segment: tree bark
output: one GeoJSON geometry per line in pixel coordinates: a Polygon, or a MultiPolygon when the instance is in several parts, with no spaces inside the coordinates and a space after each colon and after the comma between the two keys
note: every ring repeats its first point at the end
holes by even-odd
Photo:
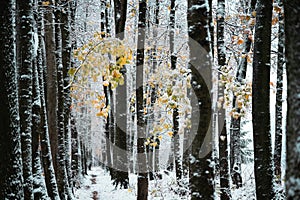
{"type": "Polygon", "coordinates": [[[146,17],[147,5],[146,1],[139,1],[138,20],[138,26],[137,47],[136,70],[136,100],[137,122],[137,135],[138,137],[137,142],[138,164],[138,181],[137,186],[138,184],[138,189],[137,200],[148,200],[148,173],[144,171],[146,171],[147,167],[144,167],[147,165],[146,160],[146,156],[145,140],[146,136],[145,129],[144,107],[143,102],[144,88],[143,81],[144,65],[143,67],[144,59],[144,53],[145,37],[146,17]]]}
{"type": "Polygon", "coordinates": [[[15,14],[14,10],[15,6],[14,1],[9,0],[1,2],[0,11],[0,78],[2,82],[0,86],[0,147],[0,199],[23,199],[24,197],[22,170],[21,137],[20,130],[20,123],[19,112],[17,79],[16,62],[15,28],[14,18],[15,14]]]}
{"type": "Polygon", "coordinates": [[[286,57],[287,63],[286,63],[288,82],[287,80],[288,85],[287,88],[288,92],[287,97],[288,106],[287,121],[287,158],[286,181],[286,192],[288,200],[300,199],[300,161],[299,157],[300,153],[299,145],[300,141],[300,128],[299,124],[300,114],[300,70],[299,66],[300,60],[300,40],[299,36],[300,28],[300,20],[299,16],[300,8],[300,2],[296,0],[285,0],[284,3],[285,27],[286,41],[285,43],[286,47],[286,57]]]}
{"type": "MultiPolygon", "coordinates": [[[[279,23],[278,30],[278,43],[277,64],[277,73],[276,92],[276,96],[275,125],[275,144],[274,157],[275,179],[277,183],[281,184],[281,173],[282,147],[283,141],[282,143],[283,126],[282,122],[283,122],[282,110],[283,96],[283,77],[284,55],[284,24],[283,9],[278,15],[279,20],[278,23],[279,23]]],[[[277,0],[278,4],[278,6],[282,8],[283,4],[282,0],[277,0]]]]}
{"type": "MultiPolygon", "coordinates": [[[[219,135],[219,131],[221,131],[219,139],[219,154],[220,170],[220,174],[221,200],[228,200],[231,198],[229,180],[230,180],[229,169],[229,164],[228,143],[226,125],[226,121],[225,119],[224,124],[219,124],[219,129],[218,133],[219,135]],[[222,128],[222,132],[220,129],[222,128]]],[[[217,42],[218,62],[219,68],[221,68],[226,65],[226,55],[224,41],[224,28],[225,6],[225,0],[218,0],[217,21],[217,42]]],[[[219,86],[219,97],[223,97],[224,95],[224,87],[219,86]]],[[[218,117],[226,116],[225,115],[225,109],[221,107],[219,113],[218,117]]]]}
{"type": "MultiPolygon", "coordinates": [[[[190,178],[189,176],[191,195],[191,200],[204,199],[206,200],[213,199],[214,187],[213,181],[214,177],[213,168],[211,164],[212,154],[211,150],[212,148],[212,134],[210,129],[209,131],[212,110],[211,109],[210,88],[205,82],[205,78],[212,80],[208,77],[204,77],[197,69],[200,68],[209,71],[210,65],[208,53],[210,50],[210,44],[208,39],[209,35],[208,23],[209,19],[209,11],[204,0],[188,0],[188,30],[189,38],[194,40],[206,50],[206,60],[201,63],[193,63],[197,65],[195,66],[190,63],[189,66],[191,70],[192,76],[191,84],[197,98],[197,105],[193,106],[198,106],[201,114],[199,119],[197,132],[192,143],[190,157],[189,172],[190,178]],[[206,136],[209,138],[208,141],[205,141],[206,136]],[[203,151],[204,149],[209,151],[205,153],[203,151]]],[[[191,49],[190,52],[190,58],[194,61],[197,56],[195,50],[191,49]]],[[[205,75],[211,77],[211,73],[205,75]]],[[[188,44],[192,44],[190,40],[188,44]]]]}
{"type": "Polygon", "coordinates": [[[21,132],[21,136],[22,158],[23,162],[24,194],[24,199],[27,200],[33,199],[33,189],[32,185],[33,181],[32,176],[32,137],[31,133],[32,115],[32,73],[33,51],[33,1],[28,1],[16,0],[17,18],[17,62],[19,74],[18,78],[19,90],[19,105],[21,132]]]}
{"type": "Polygon", "coordinates": [[[274,198],[273,183],[273,170],[271,148],[270,118],[270,110],[269,112],[270,104],[269,96],[270,86],[270,61],[271,39],[272,4],[272,0],[265,1],[257,0],[257,13],[255,29],[254,58],[253,56],[253,79],[252,90],[253,94],[252,109],[253,128],[254,150],[254,165],[256,188],[256,198],[259,200],[274,198]]]}

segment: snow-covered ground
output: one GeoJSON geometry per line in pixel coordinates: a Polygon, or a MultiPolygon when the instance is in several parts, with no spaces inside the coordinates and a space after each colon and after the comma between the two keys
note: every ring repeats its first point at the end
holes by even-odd
{"type": "MultiPolygon", "coordinates": [[[[87,173],[90,175],[85,176],[82,181],[81,187],[75,191],[75,195],[76,199],[85,200],[91,199],[108,200],[136,200],[137,188],[137,176],[133,174],[130,174],[130,183],[128,189],[123,189],[115,188],[112,184],[110,178],[109,172],[108,172],[100,167],[95,167],[87,173]]],[[[175,191],[184,190],[183,186],[180,189],[175,180],[175,174],[171,173],[162,173],[164,179],[150,181],[149,186],[149,200],[188,200],[190,196],[186,195],[179,196],[175,191]]],[[[253,166],[250,164],[242,166],[243,183],[244,181],[243,187],[238,189],[234,188],[231,189],[232,197],[233,200],[255,200],[255,184],[254,179],[253,166]]]]}
{"type": "MultiPolygon", "coordinates": [[[[80,188],[75,191],[75,195],[76,199],[85,200],[91,199],[108,200],[135,200],[137,193],[137,176],[130,173],[129,179],[130,183],[128,189],[116,189],[112,184],[110,178],[109,172],[108,172],[100,167],[95,167],[87,173],[90,175],[85,176],[83,180],[80,188]]],[[[149,186],[149,193],[148,200],[186,200],[190,198],[187,196],[180,196],[174,193],[179,190],[175,180],[175,174],[171,173],[167,174],[163,172],[163,179],[150,181],[149,186]]]]}

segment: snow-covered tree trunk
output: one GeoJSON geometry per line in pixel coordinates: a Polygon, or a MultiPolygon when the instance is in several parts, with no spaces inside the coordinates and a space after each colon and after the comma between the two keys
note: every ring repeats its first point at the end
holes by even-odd
{"type": "Polygon", "coordinates": [[[287,59],[286,67],[288,80],[288,84],[287,88],[288,92],[287,97],[288,104],[287,125],[287,158],[286,181],[286,192],[288,200],[300,199],[300,167],[299,169],[300,161],[300,128],[299,124],[300,114],[300,70],[299,66],[300,60],[300,40],[299,36],[300,28],[300,20],[299,16],[300,12],[300,2],[297,0],[285,0],[284,3],[285,27],[286,43],[285,41],[286,49],[286,61],[287,59]]]}
{"type": "Polygon", "coordinates": [[[47,73],[45,81],[47,86],[45,96],[46,94],[47,117],[47,121],[50,140],[52,157],[53,159],[53,165],[56,171],[58,151],[57,126],[57,81],[56,59],[55,56],[55,40],[54,42],[55,35],[53,5],[54,7],[54,1],[50,0],[52,1],[48,1],[49,4],[44,11],[44,27],[45,37],[46,61],[46,65],[47,73]]]}
{"type": "Polygon", "coordinates": [[[51,150],[49,133],[47,116],[46,95],[46,76],[47,72],[46,65],[47,60],[45,59],[46,55],[45,39],[44,18],[44,9],[40,9],[38,13],[38,18],[37,22],[38,30],[38,55],[37,68],[39,80],[40,92],[41,112],[40,110],[41,120],[40,124],[41,128],[40,140],[41,144],[41,155],[46,186],[48,195],[51,199],[57,200],[61,199],[59,197],[54,168],[51,150]]]}
{"type": "Polygon", "coordinates": [[[2,84],[0,84],[0,101],[1,105],[0,110],[0,181],[0,199],[22,199],[24,198],[22,166],[21,142],[20,125],[17,80],[15,35],[15,22],[14,18],[15,14],[15,5],[14,1],[9,0],[1,2],[0,11],[0,79],[2,80],[2,84]]]}
{"type": "Polygon", "coordinates": [[[257,200],[270,199],[274,198],[273,183],[273,170],[271,148],[270,116],[270,101],[269,97],[270,85],[270,62],[271,40],[272,3],[271,0],[266,1],[258,0],[257,3],[257,12],[255,30],[254,55],[253,58],[253,82],[252,86],[253,98],[252,104],[253,110],[252,109],[253,129],[254,153],[254,165],[256,189],[256,196],[257,200]]]}
{"type": "MultiPolygon", "coordinates": [[[[242,162],[241,153],[241,117],[236,118],[236,117],[231,116],[230,133],[230,166],[232,178],[235,173],[237,177],[238,176],[241,177],[241,166],[242,162]]],[[[247,64],[248,64],[247,57],[251,49],[252,39],[251,40],[252,34],[253,25],[250,24],[250,32],[244,34],[244,38],[245,42],[244,44],[243,55],[247,55],[244,57],[242,57],[238,66],[237,72],[236,76],[237,82],[241,84],[244,79],[246,78],[247,64]]],[[[251,0],[251,7],[249,8],[249,12],[248,14],[252,12],[255,8],[256,0],[251,0]]],[[[233,180],[233,183],[238,187],[242,185],[242,181],[237,180],[233,180]]],[[[236,107],[236,100],[237,98],[234,94],[233,101],[233,106],[236,107]]],[[[240,112],[240,108],[237,108],[237,112],[240,112]]],[[[246,0],[242,3],[246,4],[246,0]]],[[[253,18],[256,16],[250,16],[253,18]]]]}
{"type": "MultiPolygon", "coordinates": [[[[178,108],[174,108],[173,111],[173,120],[172,118],[173,124],[173,136],[172,141],[174,146],[174,150],[173,155],[174,153],[175,170],[176,174],[177,182],[181,180],[182,176],[182,167],[180,145],[180,138],[178,133],[179,129],[179,117],[178,108]]],[[[171,0],[170,5],[170,9],[169,30],[169,37],[171,61],[171,69],[174,70],[176,69],[177,60],[177,56],[175,54],[175,9],[176,11],[175,4],[175,0],[171,0]]],[[[175,82],[177,80],[174,80],[174,84],[175,82]]]]}
{"type": "Polygon", "coordinates": [[[32,114],[32,73],[33,51],[33,1],[28,1],[16,0],[17,18],[16,20],[17,24],[17,63],[18,69],[19,99],[19,104],[21,136],[22,157],[23,161],[24,194],[24,199],[26,200],[33,199],[32,176],[32,151],[31,142],[32,134],[31,136],[32,114]]]}
{"type": "MultiPolygon", "coordinates": [[[[283,114],[282,110],[283,96],[283,77],[284,55],[284,27],[283,8],[278,15],[279,20],[278,23],[279,23],[278,28],[278,43],[277,64],[277,72],[276,93],[276,103],[275,118],[276,116],[275,125],[275,140],[274,161],[275,177],[277,182],[281,184],[281,174],[282,148],[283,144],[282,140],[283,128],[283,114]]],[[[277,0],[277,1],[279,8],[282,8],[283,4],[282,0],[277,0]]]]}
{"type": "MultiPolygon", "coordinates": [[[[229,158],[227,133],[226,124],[226,120],[224,120],[224,124],[220,124],[219,131],[221,131],[219,139],[219,154],[220,172],[220,176],[221,200],[229,200],[231,196],[230,193],[230,186],[229,182],[230,178],[229,167],[229,158]],[[222,127],[222,131],[220,130],[222,127]]],[[[222,71],[222,67],[226,65],[226,56],[224,40],[224,30],[225,22],[224,24],[225,12],[225,0],[218,0],[217,17],[217,45],[218,59],[218,63],[220,70],[221,71],[222,71]]],[[[224,87],[222,87],[219,83],[219,98],[224,98],[224,87]]],[[[225,109],[222,107],[219,112],[220,112],[219,117],[225,116],[225,109]]]]}
{"type": "Polygon", "coordinates": [[[144,55],[145,37],[146,17],[147,5],[146,1],[139,1],[138,18],[138,27],[137,46],[136,69],[136,99],[137,125],[137,152],[139,156],[137,160],[139,173],[138,174],[138,181],[137,185],[138,189],[137,196],[137,200],[148,200],[148,173],[143,171],[147,170],[146,169],[146,157],[145,150],[146,152],[145,144],[145,140],[146,136],[145,129],[144,104],[144,87],[143,83],[144,79],[143,77],[144,71],[144,55]]]}
{"type": "MultiPolygon", "coordinates": [[[[189,65],[192,72],[192,78],[191,83],[197,99],[200,115],[197,132],[191,146],[190,162],[189,167],[189,176],[191,195],[191,199],[202,199],[209,200],[214,198],[214,178],[213,167],[211,164],[212,152],[210,151],[202,155],[202,145],[204,145],[206,149],[212,149],[212,141],[211,132],[209,132],[210,122],[212,112],[211,107],[210,90],[204,79],[198,70],[199,65],[202,69],[207,69],[211,67],[207,60],[197,64],[198,66],[189,65]],[[210,140],[205,142],[204,140],[208,133],[210,140]]],[[[188,14],[187,18],[188,24],[188,34],[190,38],[194,40],[206,50],[207,56],[210,51],[209,34],[208,24],[209,18],[209,10],[207,1],[203,0],[188,0],[188,14]]],[[[192,51],[191,50],[190,55],[191,60],[197,58],[196,52],[192,51]]]]}
{"type": "MultiPolygon", "coordinates": [[[[43,170],[42,169],[41,161],[40,140],[43,128],[41,122],[41,101],[39,79],[38,66],[40,63],[39,55],[40,50],[36,50],[38,51],[33,63],[33,88],[32,95],[33,99],[32,110],[32,163],[33,185],[33,198],[36,199],[46,199],[47,197],[47,190],[45,184],[45,179],[42,175],[43,170]]],[[[35,18],[38,20],[36,16],[35,18]]],[[[39,41],[34,41],[37,42],[39,41]]]]}
{"type": "Polygon", "coordinates": [[[71,12],[75,12],[75,8],[70,8],[75,4],[64,0],[62,0],[62,5],[63,12],[61,12],[61,22],[62,44],[62,53],[63,75],[63,82],[64,90],[63,88],[64,117],[64,129],[65,149],[66,151],[65,156],[65,160],[66,170],[68,181],[69,186],[72,190],[71,164],[71,146],[70,123],[70,109],[71,105],[70,88],[65,86],[69,85],[70,79],[69,73],[68,73],[71,66],[72,40],[70,32],[72,24],[71,23],[71,12]]]}
{"type": "MultiPolygon", "coordinates": [[[[57,133],[58,145],[57,143],[58,152],[56,164],[57,164],[56,169],[56,175],[59,193],[62,200],[67,199],[72,199],[73,195],[70,188],[67,175],[66,166],[66,158],[65,135],[65,117],[67,117],[69,108],[65,109],[65,102],[66,100],[64,92],[64,76],[63,72],[64,68],[69,68],[69,66],[64,66],[64,64],[69,65],[69,58],[65,57],[65,63],[63,63],[63,57],[62,53],[63,51],[62,46],[63,42],[61,26],[64,25],[62,21],[62,1],[57,1],[56,4],[56,10],[54,11],[55,17],[55,48],[56,46],[55,52],[56,64],[57,80],[56,78],[57,86],[57,120],[56,118],[57,126],[57,133]]],[[[66,51],[69,49],[65,49],[66,51]]]]}

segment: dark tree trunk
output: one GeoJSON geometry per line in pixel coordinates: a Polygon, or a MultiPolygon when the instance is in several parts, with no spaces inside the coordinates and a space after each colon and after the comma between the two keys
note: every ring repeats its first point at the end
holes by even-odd
{"type": "Polygon", "coordinates": [[[253,94],[252,109],[253,128],[254,150],[254,161],[256,189],[256,196],[257,200],[270,199],[274,198],[273,183],[273,170],[271,148],[270,118],[270,114],[269,110],[270,106],[269,94],[270,82],[270,61],[271,39],[272,4],[272,0],[265,1],[257,1],[257,11],[255,31],[254,56],[253,59],[253,81],[252,90],[253,94]]]}
{"type": "Polygon", "coordinates": [[[65,145],[65,132],[64,121],[65,115],[64,110],[64,100],[65,102],[64,89],[63,68],[64,68],[62,60],[62,39],[61,22],[62,14],[61,10],[62,8],[59,4],[62,2],[58,1],[56,5],[57,5],[55,12],[55,44],[56,49],[55,49],[57,80],[56,78],[57,86],[57,94],[56,92],[57,100],[57,120],[56,118],[57,126],[56,124],[57,129],[58,149],[58,154],[56,158],[56,175],[59,193],[62,200],[66,199],[67,196],[70,195],[69,188],[66,171],[65,154],[66,150],[65,145]]]}
{"type": "Polygon", "coordinates": [[[299,99],[300,89],[300,70],[299,66],[300,60],[300,40],[299,36],[300,28],[300,20],[299,16],[300,10],[300,2],[296,0],[285,0],[284,3],[285,27],[286,43],[285,41],[286,49],[286,57],[287,63],[286,65],[288,81],[287,79],[288,86],[287,87],[288,92],[287,97],[288,104],[287,123],[287,158],[286,181],[286,189],[287,199],[290,200],[300,199],[300,158],[299,160],[300,151],[299,147],[300,141],[300,128],[299,124],[300,114],[300,103],[299,99]]]}
{"type": "MultiPolygon", "coordinates": [[[[199,119],[197,132],[191,146],[189,170],[190,178],[189,176],[191,195],[191,199],[204,199],[206,200],[213,199],[214,188],[213,179],[214,179],[213,168],[211,164],[212,154],[212,138],[211,130],[209,130],[210,124],[211,112],[210,85],[206,85],[205,79],[210,80],[211,73],[203,74],[198,69],[202,69],[206,71],[210,71],[210,65],[208,53],[210,50],[210,45],[208,40],[209,32],[208,28],[209,14],[208,9],[204,0],[188,0],[188,32],[190,40],[189,43],[191,48],[190,53],[191,62],[189,66],[190,66],[192,74],[192,87],[197,98],[196,105],[192,105],[198,107],[201,114],[199,119]],[[197,59],[199,53],[193,47],[191,39],[195,41],[206,51],[204,59],[200,63],[197,59]],[[209,140],[205,141],[206,136],[209,140]]],[[[192,118],[193,120],[193,113],[192,118]]]]}
{"type": "Polygon", "coordinates": [[[148,200],[148,176],[146,164],[146,155],[145,150],[146,150],[144,142],[146,137],[145,128],[145,124],[143,98],[144,87],[143,84],[143,76],[144,68],[143,64],[144,60],[144,55],[145,35],[146,17],[147,5],[146,1],[139,1],[138,20],[137,52],[136,65],[136,100],[137,122],[137,132],[138,140],[137,138],[138,168],[139,172],[138,173],[138,181],[137,185],[138,189],[137,198],[139,200],[148,200]]]}
{"type": "MultiPolygon", "coordinates": [[[[121,149],[125,152],[127,151],[127,142],[126,144],[127,136],[127,103],[128,105],[127,96],[127,88],[126,73],[126,69],[124,65],[121,71],[124,77],[124,85],[119,85],[116,89],[116,103],[115,107],[116,113],[115,120],[116,118],[115,141],[115,145],[121,149]]],[[[128,172],[128,164],[127,155],[119,154],[122,153],[114,152],[114,163],[116,169],[114,173],[113,183],[117,188],[118,184],[121,188],[128,188],[129,181],[128,172]]],[[[125,25],[127,10],[127,0],[114,0],[115,12],[115,33],[118,38],[123,39],[124,37],[125,25]]]]}
{"type": "Polygon", "coordinates": [[[0,199],[23,199],[24,197],[22,170],[21,137],[20,130],[18,94],[16,67],[15,36],[15,29],[14,18],[15,14],[13,9],[15,5],[14,6],[14,1],[9,0],[1,2],[0,11],[0,80],[3,82],[0,85],[0,146],[0,199]]]}
{"type": "Polygon", "coordinates": [[[32,162],[33,184],[33,196],[35,200],[44,199],[48,198],[47,197],[47,193],[46,192],[47,190],[44,183],[44,177],[42,176],[42,172],[43,172],[41,163],[40,138],[43,129],[41,122],[41,100],[40,91],[41,89],[39,83],[39,77],[38,68],[41,63],[38,62],[42,61],[39,58],[40,48],[37,53],[37,56],[34,61],[33,68],[33,91],[32,120],[32,162]]]}
{"type": "Polygon", "coordinates": [[[46,55],[46,67],[47,71],[46,80],[46,85],[47,85],[45,94],[46,98],[47,114],[47,120],[49,135],[51,146],[51,152],[53,161],[53,165],[56,172],[58,152],[58,148],[57,125],[57,74],[55,52],[56,48],[55,39],[54,16],[52,5],[53,7],[53,0],[48,1],[52,6],[48,6],[45,10],[44,18],[44,24],[46,55]]]}
{"type": "Polygon", "coordinates": [[[59,196],[57,186],[56,180],[51,151],[49,134],[48,125],[47,115],[46,100],[46,87],[47,87],[45,82],[46,78],[46,53],[44,37],[44,27],[43,14],[44,10],[39,10],[38,19],[37,21],[39,45],[38,50],[38,59],[37,66],[39,82],[40,92],[40,98],[41,108],[40,112],[41,120],[40,124],[41,128],[40,138],[41,148],[41,155],[44,173],[45,175],[45,180],[48,196],[52,199],[59,200],[59,196]]]}
{"type": "Polygon", "coordinates": [[[16,20],[17,24],[17,56],[18,74],[19,94],[19,105],[21,132],[21,141],[22,153],[23,167],[24,189],[24,199],[26,200],[33,199],[32,176],[32,152],[31,141],[32,137],[31,133],[32,115],[32,73],[33,51],[33,1],[28,1],[16,0],[17,18],[16,20]]]}
{"type": "MultiPolygon", "coordinates": [[[[69,152],[71,149],[71,138],[69,129],[71,100],[70,93],[70,88],[65,86],[69,85],[70,77],[68,72],[71,66],[71,51],[72,51],[71,47],[73,46],[72,41],[71,35],[70,33],[72,24],[71,23],[71,12],[75,12],[71,6],[75,6],[72,3],[64,0],[62,2],[63,7],[61,8],[64,10],[61,14],[61,21],[62,53],[63,75],[63,82],[64,90],[63,88],[64,112],[64,132],[65,146],[66,152],[69,152]]],[[[65,158],[66,171],[67,175],[68,183],[69,187],[72,189],[71,164],[71,158],[70,154],[66,153],[65,158]]]]}
{"type": "MultiPolygon", "coordinates": [[[[220,170],[220,174],[221,200],[228,200],[231,198],[230,191],[230,187],[229,182],[230,178],[229,171],[229,164],[228,143],[226,125],[226,121],[225,119],[224,124],[220,124],[219,128],[221,132],[219,139],[219,156],[220,170]]],[[[225,6],[225,0],[218,0],[217,17],[218,15],[217,22],[217,44],[218,60],[218,64],[221,72],[221,68],[226,65],[226,55],[224,41],[224,28],[225,6]]],[[[219,97],[223,97],[224,95],[224,87],[219,86],[219,97]]],[[[225,110],[224,108],[220,108],[220,114],[217,116],[220,117],[225,116],[225,110]]]]}
{"type": "MultiPolygon", "coordinates": [[[[279,20],[278,35],[278,43],[277,64],[277,73],[276,94],[276,111],[275,115],[276,119],[275,126],[275,140],[274,161],[275,174],[276,182],[280,184],[281,184],[281,160],[282,148],[282,135],[283,131],[282,129],[283,125],[282,114],[283,91],[283,80],[284,52],[284,28],[283,9],[278,15],[279,20]]],[[[282,0],[277,0],[278,4],[282,8],[283,4],[282,0]]]]}

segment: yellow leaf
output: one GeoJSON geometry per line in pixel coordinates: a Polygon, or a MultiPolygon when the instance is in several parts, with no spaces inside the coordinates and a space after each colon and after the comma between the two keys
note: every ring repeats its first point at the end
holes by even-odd
{"type": "Polygon", "coordinates": [[[119,58],[117,62],[118,65],[122,66],[126,64],[126,57],[123,56],[119,58]]]}
{"type": "Polygon", "coordinates": [[[162,139],[162,135],[159,135],[158,138],[161,142],[162,139]]]}
{"type": "Polygon", "coordinates": [[[46,1],[42,2],[42,5],[45,6],[49,6],[50,4],[50,2],[49,1],[46,1]]]}
{"type": "Polygon", "coordinates": [[[104,81],[103,84],[104,86],[108,86],[109,84],[109,82],[108,81],[104,81]]]}
{"type": "Polygon", "coordinates": [[[239,38],[237,42],[237,44],[239,44],[240,45],[244,43],[244,40],[241,38],[239,38]]]}
{"type": "Polygon", "coordinates": [[[70,76],[74,76],[74,75],[76,71],[76,69],[74,68],[70,68],[68,72],[68,73],[70,76]]]}
{"type": "Polygon", "coordinates": [[[150,143],[150,146],[156,147],[158,144],[157,142],[152,142],[154,143],[150,143]]]}
{"type": "Polygon", "coordinates": [[[170,137],[174,137],[173,136],[174,133],[172,131],[168,131],[167,133],[170,137]]]}
{"type": "Polygon", "coordinates": [[[108,117],[108,113],[103,110],[101,111],[100,112],[96,114],[96,116],[103,117],[107,118],[108,117]]]}

